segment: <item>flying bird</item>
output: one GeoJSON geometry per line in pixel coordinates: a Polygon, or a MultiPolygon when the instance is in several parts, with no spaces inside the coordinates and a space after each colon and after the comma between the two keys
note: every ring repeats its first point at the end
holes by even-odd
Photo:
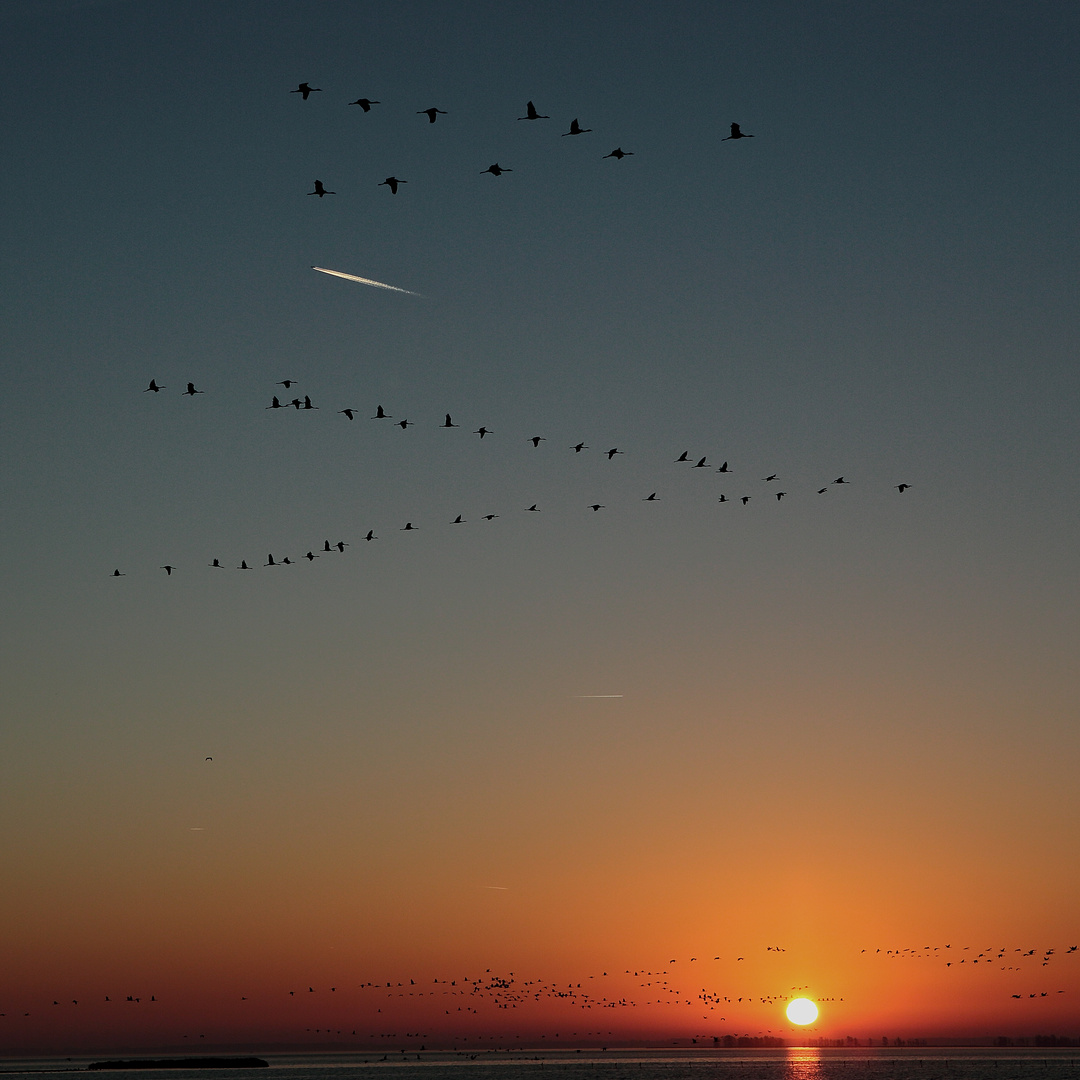
{"type": "Polygon", "coordinates": [[[236,569],[244,570],[248,570],[253,569],[245,562],[247,561],[242,559],[241,565],[236,569]]]}
{"type": "Polygon", "coordinates": [[[533,503],[530,507],[526,508],[526,512],[540,512],[538,508],[537,504],[533,503]]]}
{"type": "Polygon", "coordinates": [[[731,134],[720,141],[736,140],[748,137],[755,137],[751,134],[742,132],[738,123],[731,123],[730,128],[731,134]]]}
{"type": "Polygon", "coordinates": [[[302,557],[308,559],[309,563],[321,556],[315,555],[311,550],[302,557]]]}
{"type": "Polygon", "coordinates": [[[223,568],[218,558],[214,558],[211,564],[207,564],[211,567],[216,568],[223,568]]]}
{"type": "Polygon", "coordinates": [[[721,494],[718,500],[718,502],[723,503],[729,501],[726,496],[727,495],[721,494]]]}
{"type": "Polygon", "coordinates": [[[595,512],[602,508],[606,508],[604,504],[590,504],[590,508],[595,512]]]}
{"type": "Polygon", "coordinates": [[[769,482],[778,479],[778,474],[771,474],[763,479],[763,482],[769,482]]]}
{"type": "Polygon", "coordinates": [[[363,538],[366,541],[371,541],[378,538],[374,534],[373,530],[369,530],[363,538]]]}
{"type": "Polygon", "coordinates": [[[481,440],[485,437],[486,434],[493,433],[490,430],[483,426],[472,433],[478,434],[481,440]]]}
{"type": "Polygon", "coordinates": [[[273,566],[278,565],[273,558],[272,554],[268,554],[268,562],[263,566],[273,566]]]}
{"type": "Polygon", "coordinates": [[[494,514],[482,515],[484,521],[485,520],[490,521],[495,519],[500,515],[494,514]]]}
{"type": "Polygon", "coordinates": [[[398,531],[415,531],[419,528],[415,526],[410,521],[401,529],[398,531]]]}
{"type": "Polygon", "coordinates": [[[565,137],[568,135],[578,135],[584,133],[592,132],[592,129],[582,129],[577,118],[574,118],[571,123],[570,128],[567,132],[561,134],[565,137]]]}
{"type": "Polygon", "coordinates": [[[410,421],[407,419],[403,419],[394,423],[398,426],[403,429],[401,430],[406,430],[408,426],[415,426],[414,422],[410,421]]]}
{"type": "Polygon", "coordinates": [[[584,449],[590,448],[582,442],[575,445],[571,448],[577,453],[579,453],[584,449]]]}
{"type": "Polygon", "coordinates": [[[397,194],[399,184],[407,183],[406,180],[397,178],[393,176],[389,176],[377,186],[388,186],[394,196],[397,194]]]}
{"type": "Polygon", "coordinates": [[[539,114],[536,109],[533,102],[531,100],[527,102],[526,111],[526,115],[515,119],[520,120],[533,120],[551,118],[546,115],[539,114]]]}
{"type": "Polygon", "coordinates": [[[659,501],[657,497],[657,492],[652,492],[649,496],[644,498],[642,501],[659,501]]]}
{"type": "Polygon", "coordinates": [[[496,162],[490,166],[485,170],[482,171],[481,175],[489,173],[496,177],[514,170],[502,167],[496,162]]]}
{"type": "Polygon", "coordinates": [[[446,428],[454,428],[459,426],[459,425],[452,423],[451,416],[448,412],[445,416],[445,420],[441,427],[446,428]]]}
{"type": "Polygon", "coordinates": [[[685,462],[689,460],[688,451],[683,451],[682,454],[674,461],[677,463],[685,462]]]}
{"type": "Polygon", "coordinates": [[[898,485],[897,484],[897,489],[901,494],[905,491],[912,485],[903,483],[898,485]]]}
{"type": "Polygon", "coordinates": [[[741,501],[744,506],[748,504],[748,503],[752,497],[746,496],[741,497],[741,501]]]}
{"type": "Polygon", "coordinates": [[[110,576],[116,577],[123,576],[127,576],[126,573],[121,573],[118,569],[114,569],[114,573],[110,576]]]}
{"type": "Polygon", "coordinates": [[[314,407],[309,396],[305,395],[303,408],[306,410],[318,410],[318,407],[314,407]]]}
{"type": "Polygon", "coordinates": [[[278,396],[272,396],[272,404],[264,408],[268,410],[273,409],[280,409],[285,407],[279,400],[278,396]]]}
{"type": "Polygon", "coordinates": [[[151,378],[149,385],[143,392],[152,392],[156,393],[167,387],[157,384],[155,380],[151,378]]]}
{"type": "Polygon", "coordinates": [[[731,471],[728,466],[728,462],[726,460],[718,469],[717,471],[723,473],[730,473],[731,471]]]}
{"type": "Polygon", "coordinates": [[[707,464],[706,457],[702,457],[692,468],[703,468],[708,467],[707,464]]]}
{"type": "Polygon", "coordinates": [[[351,422],[355,417],[356,408],[346,408],[338,411],[340,413],[346,415],[351,422]]]}
{"type": "Polygon", "coordinates": [[[844,484],[849,483],[842,475],[833,481],[833,484],[844,484]]]}
{"type": "Polygon", "coordinates": [[[612,152],[607,155],[604,155],[604,159],[613,158],[620,160],[627,156],[633,156],[633,152],[623,151],[620,147],[616,147],[612,152]]]}
{"type": "Polygon", "coordinates": [[[418,110],[417,115],[427,115],[430,124],[434,124],[436,121],[437,115],[448,115],[445,111],[433,107],[423,110],[418,110]]]}
{"type": "Polygon", "coordinates": [[[346,546],[350,546],[346,542],[340,541],[335,545],[339,553],[343,553],[346,546]]]}
{"type": "Polygon", "coordinates": [[[452,524],[456,524],[467,523],[460,514],[450,523],[452,524]]]}
{"type": "Polygon", "coordinates": [[[171,565],[166,565],[159,568],[166,570],[167,576],[171,576],[171,574],[175,567],[171,565]]]}
{"type": "Polygon", "coordinates": [[[194,396],[197,394],[202,394],[205,392],[197,390],[192,382],[187,382],[187,389],[183,392],[184,396],[194,396]]]}
{"type": "Polygon", "coordinates": [[[321,198],[325,195],[333,195],[337,192],[326,190],[321,180],[316,179],[314,182],[314,190],[306,194],[310,196],[314,195],[321,198]]]}
{"type": "Polygon", "coordinates": [[[776,498],[778,502],[788,493],[781,491],[776,493],[776,498]]]}
{"type": "Polygon", "coordinates": [[[373,105],[382,103],[379,101],[362,97],[353,102],[347,104],[360,106],[365,113],[370,112],[372,104],[373,105]]]}
{"type": "Polygon", "coordinates": [[[606,453],[609,460],[613,459],[614,456],[618,454],[623,454],[623,452],[617,448],[611,448],[606,453]]]}
{"type": "Polygon", "coordinates": [[[301,82],[295,90],[289,91],[292,93],[299,93],[302,95],[302,99],[306,101],[312,92],[322,92],[321,88],[313,88],[306,82],[301,82]]]}
{"type": "Polygon", "coordinates": [[[377,419],[392,418],[391,414],[386,414],[382,405],[377,406],[377,413],[373,416],[369,418],[373,419],[377,419]]]}
{"type": "Polygon", "coordinates": [[[539,442],[542,441],[546,441],[546,437],[535,436],[528,439],[527,441],[532,442],[534,448],[538,448],[539,442]]]}
{"type": "Polygon", "coordinates": [[[284,386],[287,391],[292,385],[297,384],[297,380],[291,379],[284,379],[275,384],[284,386]]]}

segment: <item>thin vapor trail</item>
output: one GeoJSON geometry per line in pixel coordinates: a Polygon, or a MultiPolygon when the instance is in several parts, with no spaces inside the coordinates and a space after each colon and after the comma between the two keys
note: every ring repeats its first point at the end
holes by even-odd
{"type": "Polygon", "coordinates": [[[622,698],[625,696],[621,694],[588,694],[584,695],[578,695],[579,698],[584,699],[611,699],[622,698]]]}
{"type": "Polygon", "coordinates": [[[326,274],[366,285],[419,297],[422,294],[377,281],[331,269],[313,266],[312,269],[326,274]]]}

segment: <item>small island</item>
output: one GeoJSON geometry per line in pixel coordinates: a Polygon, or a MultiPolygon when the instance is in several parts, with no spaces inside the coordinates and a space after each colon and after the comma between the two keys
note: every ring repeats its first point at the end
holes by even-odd
{"type": "Polygon", "coordinates": [[[266,1060],[256,1057],[187,1057],[189,1058],[139,1059],[108,1060],[89,1063],[87,1069],[91,1071],[110,1070],[163,1069],[223,1069],[246,1068],[266,1068],[270,1066],[266,1060]]]}

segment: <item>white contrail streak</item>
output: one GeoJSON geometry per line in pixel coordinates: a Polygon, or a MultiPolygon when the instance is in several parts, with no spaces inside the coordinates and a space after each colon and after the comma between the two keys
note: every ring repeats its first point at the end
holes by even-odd
{"type": "Polygon", "coordinates": [[[370,286],[415,296],[421,296],[421,294],[378,281],[331,269],[314,266],[311,269],[336,277],[370,286]]]}

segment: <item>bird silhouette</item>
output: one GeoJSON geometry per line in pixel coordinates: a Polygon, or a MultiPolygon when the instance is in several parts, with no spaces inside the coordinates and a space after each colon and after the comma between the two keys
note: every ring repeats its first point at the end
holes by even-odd
{"type": "Polygon", "coordinates": [[[114,573],[110,576],[116,577],[123,576],[128,576],[124,573],[121,573],[118,569],[114,569],[114,573]]]}
{"type": "Polygon", "coordinates": [[[292,385],[297,384],[297,380],[291,379],[284,379],[275,384],[284,386],[287,391],[292,385]]]}
{"type": "Polygon", "coordinates": [[[849,483],[842,475],[833,481],[833,484],[845,484],[849,483]]]}
{"type": "Polygon", "coordinates": [[[321,556],[315,555],[311,550],[302,557],[308,559],[309,563],[321,556]]]}
{"type": "Polygon", "coordinates": [[[657,492],[652,492],[649,496],[644,498],[642,501],[659,501],[657,497],[657,492]]]}
{"type": "Polygon", "coordinates": [[[396,195],[398,191],[398,186],[407,182],[406,180],[397,178],[394,176],[389,176],[377,186],[388,186],[390,189],[392,194],[396,195]]]}
{"type": "Polygon", "coordinates": [[[595,512],[602,508],[606,508],[604,504],[590,504],[590,508],[595,512]]]}
{"type": "Polygon", "coordinates": [[[527,102],[526,111],[526,115],[515,119],[519,120],[533,120],[550,118],[549,116],[543,115],[538,113],[532,101],[531,100],[527,102]]]}
{"type": "Polygon", "coordinates": [[[451,419],[451,414],[447,413],[445,416],[445,420],[441,427],[446,428],[454,428],[460,426],[453,423],[451,419]]]}
{"type": "Polygon", "coordinates": [[[273,558],[272,554],[268,554],[268,562],[263,566],[274,566],[278,565],[273,558]]]}
{"type": "Polygon", "coordinates": [[[769,482],[778,479],[778,474],[771,474],[763,479],[763,482],[769,482]]]}
{"type": "Polygon", "coordinates": [[[718,500],[718,502],[723,503],[729,501],[726,496],[727,495],[721,494],[718,500]]]}
{"type": "Polygon", "coordinates": [[[406,430],[408,426],[415,426],[413,422],[407,419],[403,419],[395,422],[402,430],[406,430]]]}
{"type": "Polygon", "coordinates": [[[633,152],[627,152],[622,150],[621,147],[617,147],[612,152],[607,155],[604,155],[604,159],[613,158],[620,160],[627,156],[633,156],[633,152]]]}
{"type": "Polygon", "coordinates": [[[279,409],[285,407],[279,400],[277,396],[272,396],[272,404],[264,408],[268,410],[271,409],[279,409]]]}
{"type": "Polygon", "coordinates": [[[166,570],[167,576],[171,576],[171,574],[175,568],[174,566],[170,565],[166,565],[159,568],[166,570]]]}
{"type": "Polygon", "coordinates": [[[483,426],[472,433],[478,434],[481,440],[487,435],[485,434],[494,433],[490,431],[491,430],[483,426]]]}
{"type": "Polygon", "coordinates": [[[381,405],[377,406],[377,413],[373,416],[369,418],[373,419],[377,419],[392,418],[391,414],[386,413],[381,405]]]}
{"type": "Polygon", "coordinates": [[[616,455],[625,453],[617,448],[612,448],[605,453],[610,461],[616,455]]]}
{"type": "Polygon", "coordinates": [[[165,386],[157,384],[155,380],[151,379],[147,388],[142,392],[152,392],[157,393],[161,390],[166,388],[165,386]]]}
{"type": "Polygon", "coordinates": [[[534,448],[538,448],[539,442],[542,441],[546,441],[546,438],[538,436],[534,436],[527,440],[533,444],[534,448]]]}
{"type": "Polygon", "coordinates": [[[353,102],[347,103],[350,105],[359,105],[365,113],[370,112],[372,104],[373,105],[382,103],[380,101],[362,97],[353,102]]]}
{"type": "Polygon", "coordinates": [[[778,502],[788,493],[781,491],[776,493],[776,498],[778,502]]]}
{"type": "Polygon", "coordinates": [[[689,460],[688,451],[683,451],[682,454],[674,461],[677,463],[685,462],[689,460]]]}
{"type": "Polygon", "coordinates": [[[486,168],[488,169],[482,171],[481,175],[488,173],[497,176],[513,171],[513,169],[501,167],[497,162],[486,168]]]}
{"type": "Polygon", "coordinates": [[[299,410],[302,408],[302,404],[299,398],[294,398],[287,404],[291,404],[295,410],[299,410]]]}
{"type": "Polygon", "coordinates": [[[314,407],[309,396],[305,395],[303,408],[306,410],[318,410],[318,407],[314,407]]]}
{"type": "Polygon", "coordinates": [[[337,411],[340,413],[346,415],[351,422],[355,417],[356,408],[347,408],[337,411]]]}
{"type": "Polygon", "coordinates": [[[314,195],[321,198],[325,195],[333,195],[337,192],[326,190],[321,180],[316,179],[314,182],[314,190],[306,194],[310,196],[314,195]]]}
{"type": "Polygon", "coordinates": [[[244,570],[248,570],[253,569],[245,562],[247,561],[242,559],[240,566],[236,569],[244,570]]]}
{"type": "Polygon", "coordinates": [[[328,539],[324,539],[324,545],[323,552],[330,552],[332,549],[331,545],[328,539]]]}
{"type": "Polygon", "coordinates": [[[335,546],[339,553],[343,553],[346,546],[350,546],[345,542],[340,540],[335,546]]]}
{"type": "Polygon", "coordinates": [[[194,396],[197,394],[202,394],[205,392],[197,390],[192,382],[187,382],[187,389],[183,392],[184,396],[194,396]]]}
{"type": "Polygon", "coordinates": [[[290,93],[299,93],[302,95],[302,99],[306,101],[311,93],[316,92],[322,92],[321,88],[313,88],[306,82],[301,82],[295,90],[290,91],[290,93]]]}
{"type": "Polygon", "coordinates": [[[702,457],[692,468],[704,468],[709,467],[707,464],[706,457],[702,457]]]}
{"type": "Polygon", "coordinates": [[[419,528],[415,526],[410,521],[401,529],[398,531],[415,531],[419,528]]]}
{"type": "MultiPolygon", "coordinates": [[[[897,489],[901,494],[908,489],[912,485],[905,483],[897,485],[897,489]]],[[[1068,951],[1072,951],[1071,949],[1068,951]]]]}
{"type": "Polygon", "coordinates": [[[819,494],[819,495],[827,492],[828,488],[828,486],[818,489],[817,493],[819,494]]]}
{"type": "Polygon", "coordinates": [[[369,530],[363,538],[366,541],[371,541],[378,538],[374,534],[373,530],[369,530]]]}
{"type": "Polygon", "coordinates": [[[574,118],[571,123],[570,128],[567,132],[561,134],[565,137],[569,135],[577,135],[593,131],[590,129],[584,129],[580,127],[578,119],[574,118]]]}
{"type": "Polygon", "coordinates": [[[730,473],[731,471],[728,466],[728,462],[726,460],[718,469],[717,471],[723,473],[730,473]]]}
{"type": "Polygon", "coordinates": [[[456,524],[467,523],[460,514],[450,523],[452,524],[456,524]]]}
{"type": "Polygon", "coordinates": [[[748,137],[755,137],[751,134],[745,133],[742,132],[738,123],[731,123],[730,128],[730,135],[721,140],[722,141],[736,140],[748,137]]]}
{"type": "Polygon", "coordinates": [[[529,507],[525,509],[529,512],[540,512],[538,508],[537,504],[534,503],[529,507]]]}
{"type": "Polygon", "coordinates": [[[494,514],[482,515],[483,520],[491,521],[495,519],[500,515],[494,514]]]}
{"type": "Polygon", "coordinates": [[[748,503],[752,497],[746,496],[741,497],[741,501],[744,506],[748,504],[748,503]]]}
{"type": "Polygon", "coordinates": [[[214,558],[211,564],[207,564],[214,568],[223,568],[218,558],[214,558]]]}
{"type": "Polygon", "coordinates": [[[433,107],[423,110],[418,110],[417,115],[427,115],[430,124],[434,124],[436,121],[437,115],[448,115],[445,111],[433,107]]]}

